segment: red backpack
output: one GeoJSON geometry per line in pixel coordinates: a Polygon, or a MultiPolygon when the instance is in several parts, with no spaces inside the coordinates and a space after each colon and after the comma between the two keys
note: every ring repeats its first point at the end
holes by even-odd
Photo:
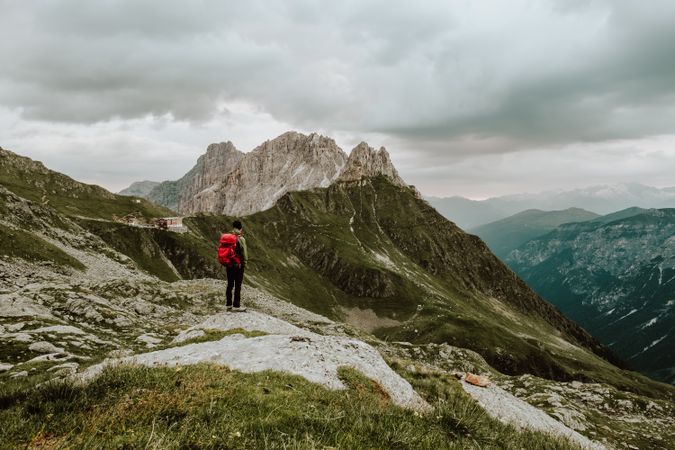
{"type": "Polygon", "coordinates": [[[230,233],[226,233],[221,236],[218,252],[218,260],[223,266],[230,267],[239,266],[241,262],[240,257],[236,253],[237,235],[230,233]]]}

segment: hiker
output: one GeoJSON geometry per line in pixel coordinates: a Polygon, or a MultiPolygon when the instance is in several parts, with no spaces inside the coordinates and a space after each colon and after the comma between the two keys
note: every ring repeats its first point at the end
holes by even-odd
{"type": "Polygon", "coordinates": [[[233,229],[230,233],[226,233],[221,236],[218,254],[218,260],[226,269],[227,277],[226,300],[226,307],[227,311],[246,311],[246,308],[241,306],[240,301],[240,296],[244,273],[245,268],[248,258],[246,243],[243,233],[242,224],[239,220],[235,220],[232,225],[233,229]],[[232,293],[234,287],[234,300],[232,293]]]}

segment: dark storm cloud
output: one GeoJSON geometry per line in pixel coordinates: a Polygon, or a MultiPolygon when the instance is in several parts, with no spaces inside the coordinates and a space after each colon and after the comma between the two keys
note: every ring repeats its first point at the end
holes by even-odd
{"type": "Polygon", "coordinates": [[[448,152],[502,152],[514,149],[578,141],[629,138],[672,132],[675,115],[675,3],[663,0],[649,2],[572,0],[492,2],[418,2],[356,1],[225,2],[221,1],[161,2],[138,0],[92,2],[92,1],[1,2],[0,57],[6,62],[0,75],[0,106],[19,109],[25,119],[80,123],[165,115],[199,124],[211,119],[227,101],[247,101],[282,121],[299,127],[385,134],[431,154],[448,152]]]}

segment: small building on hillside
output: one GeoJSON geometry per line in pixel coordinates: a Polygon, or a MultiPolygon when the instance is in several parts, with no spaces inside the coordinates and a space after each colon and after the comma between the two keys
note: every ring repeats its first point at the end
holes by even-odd
{"type": "Polygon", "coordinates": [[[183,223],[183,217],[166,217],[162,219],[166,220],[166,227],[169,231],[182,232],[187,232],[188,228],[183,223]]]}
{"type": "Polygon", "coordinates": [[[140,212],[131,213],[121,217],[113,214],[112,220],[116,222],[132,226],[146,228],[153,228],[182,233],[190,231],[183,223],[183,217],[149,218],[144,218],[140,212]]]}

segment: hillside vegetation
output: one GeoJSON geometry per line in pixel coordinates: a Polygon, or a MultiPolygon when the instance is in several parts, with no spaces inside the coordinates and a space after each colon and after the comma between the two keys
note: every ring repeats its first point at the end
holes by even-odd
{"type": "MultiPolygon", "coordinates": [[[[348,368],[341,370],[341,377],[350,389],[343,391],[331,391],[298,377],[270,371],[256,374],[245,374],[218,367],[204,365],[176,369],[119,368],[108,370],[87,386],[58,381],[33,390],[13,383],[0,387],[0,420],[4,425],[0,430],[0,448],[35,447],[77,447],[106,448],[120,447],[199,448],[295,448],[299,449],[344,448],[458,449],[496,447],[508,449],[535,448],[571,450],[579,447],[560,439],[533,432],[521,432],[490,417],[460,388],[457,381],[445,382],[438,380],[433,383],[444,392],[445,401],[437,405],[434,414],[421,414],[393,406],[377,384],[348,368]]],[[[429,396],[437,399],[437,393],[429,391],[429,396]]]]}
{"type": "MultiPolygon", "coordinates": [[[[513,374],[531,373],[558,380],[604,381],[637,392],[658,392],[660,388],[645,377],[622,370],[592,353],[596,352],[615,362],[612,356],[586,333],[537,296],[492,254],[480,240],[459,230],[406,188],[394,186],[383,177],[363,183],[339,183],[327,188],[286,194],[272,209],[246,217],[244,221],[252,259],[247,270],[249,282],[297,305],[339,320],[346,320],[382,338],[420,343],[445,342],[477,351],[502,372],[513,374]]],[[[182,234],[143,230],[143,234],[159,248],[182,278],[225,278],[214,256],[220,234],[230,229],[232,218],[214,215],[199,215],[185,220],[192,233],[182,234]]],[[[142,268],[145,260],[126,249],[126,238],[111,239],[95,223],[82,224],[108,240],[108,245],[133,257],[142,268]]],[[[170,266],[166,265],[157,274],[168,273],[170,266]]]]}
{"type": "Polygon", "coordinates": [[[635,367],[654,377],[671,383],[675,382],[675,354],[672,350],[675,346],[675,302],[673,295],[675,284],[675,209],[643,210],[635,208],[584,223],[564,225],[546,235],[531,241],[511,253],[507,260],[508,264],[539,293],[613,349],[635,367]]]}
{"type": "Polygon", "coordinates": [[[174,215],[171,210],[154,204],[141,198],[113,194],[99,186],[80,183],[65,175],[49,170],[41,163],[0,148],[0,184],[9,190],[26,199],[53,207],[61,213],[71,216],[79,216],[99,218],[110,220],[113,215],[123,216],[130,213],[138,212],[145,217],[157,217],[174,215]]]}
{"type": "MultiPolygon", "coordinates": [[[[215,259],[219,234],[230,229],[232,217],[199,214],[185,219],[189,233],[126,226],[103,218],[66,213],[69,195],[60,196],[66,207],[57,207],[42,199],[33,202],[0,185],[1,231],[0,256],[0,445],[11,447],[97,447],[106,446],[319,448],[570,448],[571,444],[549,435],[563,436],[590,449],[625,445],[665,449],[675,436],[675,389],[614,365],[611,353],[539,296],[493,255],[479,238],[465,233],[437,213],[410,188],[393,184],[382,176],[283,195],[272,208],[243,218],[251,254],[242,298],[248,313],[223,312],[224,271],[215,259]],[[487,388],[469,387],[465,372],[479,373],[492,381],[487,388]]],[[[42,184],[39,165],[29,186],[42,184]]],[[[72,193],[88,189],[74,182],[72,193]]]]}

